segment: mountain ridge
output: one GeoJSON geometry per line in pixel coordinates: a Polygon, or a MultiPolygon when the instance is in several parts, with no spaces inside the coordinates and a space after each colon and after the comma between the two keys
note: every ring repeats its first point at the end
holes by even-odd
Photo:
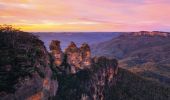
{"type": "MultiPolygon", "coordinates": [[[[167,85],[168,83],[169,85],[169,79],[170,75],[169,73],[170,63],[169,65],[170,59],[170,55],[169,57],[170,51],[170,37],[169,35],[163,36],[161,35],[160,37],[161,32],[156,33],[159,35],[145,35],[148,33],[151,33],[149,32],[143,32],[147,33],[145,34],[141,34],[141,32],[138,32],[139,35],[134,35],[133,32],[129,33],[123,33],[118,37],[92,46],[92,54],[95,54],[92,56],[105,56],[119,59],[120,66],[133,72],[138,73],[140,69],[141,72],[148,71],[150,71],[166,77],[168,77],[167,85]]],[[[161,79],[158,78],[158,80],[156,79],[157,81],[161,82],[161,79]]],[[[154,75],[151,76],[154,77],[154,75]]]]}

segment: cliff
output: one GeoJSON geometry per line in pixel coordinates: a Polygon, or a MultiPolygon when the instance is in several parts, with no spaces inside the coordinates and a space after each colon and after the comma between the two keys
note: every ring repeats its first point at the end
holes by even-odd
{"type": "Polygon", "coordinates": [[[51,69],[50,66],[50,60],[49,55],[42,41],[40,40],[35,36],[29,33],[16,30],[9,26],[4,26],[6,27],[0,27],[0,99],[3,100],[46,100],[51,97],[55,96],[58,86],[58,81],[54,80],[51,78],[53,74],[51,69]]]}
{"type": "Polygon", "coordinates": [[[116,85],[116,81],[117,79],[116,77],[118,69],[117,64],[118,64],[117,60],[113,59],[108,59],[104,57],[98,57],[100,58],[96,58],[92,59],[92,61],[91,68],[78,71],[77,73],[69,75],[63,75],[65,74],[59,75],[58,76],[59,87],[58,90],[56,97],[52,98],[55,100],[106,100],[107,96],[105,96],[106,93],[108,88],[116,85]]]}

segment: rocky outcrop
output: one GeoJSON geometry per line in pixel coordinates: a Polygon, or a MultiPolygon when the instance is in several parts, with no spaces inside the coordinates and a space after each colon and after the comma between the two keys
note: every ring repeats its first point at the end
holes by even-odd
{"type": "Polygon", "coordinates": [[[52,97],[55,96],[58,86],[58,84],[57,80],[52,79],[53,73],[50,67],[51,64],[50,61],[49,55],[47,51],[44,46],[43,42],[40,40],[35,36],[29,33],[19,31],[7,26],[8,27],[0,27],[0,100],[47,100],[52,97]]]}
{"type": "Polygon", "coordinates": [[[63,60],[63,56],[64,56],[60,46],[60,41],[56,40],[53,40],[50,45],[51,55],[53,55],[54,59],[53,57],[54,61],[54,64],[55,62],[56,66],[60,66],[61,65],[63,60]]]}
{"type": "Polygon", "coordinates": [[[58,76],[59,85],[59,89],[55,99],[60,100],[106,100],[107,97],[108,99],[108,95],[106,95],[108,92],[109,88],[115,86],[116,84],[117,77],[116,77],[118,69],[118,64],[117,60],[113,59],[108,59],[104,57],[98,57],[100,58],[96,58],[92,59],[92,62],[91,69],[86,69],[78,71],[76,74],[72,75],[64,75],[58,76]]]}
{"type": "Polygon", "coordinates": [[[56,72],[57,78],[59,83],[59,87],[56,96],[52,99],[63,100],[106,100],[104,99],[108,97],[104,94],[106,94],[109,87],[115,86],[116,82],[116,76],[118,72],[118,61],[115,59],[110,59],[103,57],[99,57],[91,58],[91,53],[89,45],[85,43],[80,46],[80,48],[78,48],[74,42],[71,42],[69,46],[65,49],[64,55],[65,55],[63,62],[60,67],[61,69],[56,72]],[[68,67],[70,68],[69,73],[70,74],[65,74],[66,71],[68,67]]]}
{"type": "Polygon", "coordinates": [[[80,47],[80,51],[82,56],[82,61],[81,66],[86,67],[84,68],[89,68],[91,64],[91,52],[90,48],[88,44],[85,43],[81,45],[83,46],[80,47]]]}
{"type": "Polygon", "coordinates": [[[65,70],[63,71],[67,70],[64,68],[68,68],[69,72],[70,73],[74,74],[80,70],[90,68],[91,64],[91,53],[89,45],[85,43],[79,48],[78,48],[74,42],[71,42],[67,48],[65,49],[64,54],[61,50],[60,45],[60,41],[56,40],[53,40],[50,45],[51,55],[53,59],[56,66],[59,67],[60,70],[65,70]]]}
{"type": "Polygon", "coordinates": [[[71,68],[71,73],[76,73],[78,69],[83,69],[81,65],[82,60],[82,56],[81,56],[79,48],[78,48],[74,42],[71,42],[69,46],[67,46],[69,47],[65,49],[65,53],[67,56],[67,61],[71,68]]]}

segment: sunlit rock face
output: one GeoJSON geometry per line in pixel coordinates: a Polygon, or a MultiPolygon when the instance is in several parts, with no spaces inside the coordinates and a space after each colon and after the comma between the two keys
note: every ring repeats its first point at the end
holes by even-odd
{"type": "Polygon", "coordinates": [[[53,61],[56,66],[57,67],[63,70],[64,71],[66,71],[67,69],[67,73],[71,73],[74,74],[80,70],[88,68],[90,68],[91,62],[91,53],[89,45],[85,43],[84,44],[83,43],[79,49],[74,42],[71,42],[67,48],[65,49],[64,54],[62,51],[60,45],[60,41],[56,40],[52,40],[51,45],[50,43],[51,56],[53,57],[53,61]],[[71,71],[68,72],[68,70],[69,70],[71,71]]]}
{"type": "Polygon", "coordinates": [[[71,42],[69,46],[65,49],[65,53],[67,56],[67,63],[70,65],[71,69],[71,73],[76,73],[78,69],[82,69],[81,64],[82,60],[82,56],[81,56],[79,48],[78,48],[74,42],[71,42]]]}
{"type": "Polygon", "coordinates": [[[52,40],[51,45],[50,43],[50,48],[52,56],[53,56],[54,62],[56,65],[56,66],[60,66],[62,64],[63,58],[63,52],[61,51],[60,42],[61,41],[56,40],[52,40]]]}
{"type": "Polygon", "coordinates": [[[70,65],[71,69],[71,73],[75,73],[80,70],[88,68],[90,68],[91,62],[91,53],[89,45],[85,43],[80,46],[82,47],[78,48],[74,42],[71,42],[69,46],[65,49],[65,53],[67,56],[67,63],[70,65]]]}
{"type": "Polygon", "coordinates": [[[85,68],[89,68],[91,64],[91,53],[90,48],[88,44],[85,43],[81,45],[83,46],[80,47],[80,51],[82,56],[82,61],[81,66],[83,66],[85,68]]]}

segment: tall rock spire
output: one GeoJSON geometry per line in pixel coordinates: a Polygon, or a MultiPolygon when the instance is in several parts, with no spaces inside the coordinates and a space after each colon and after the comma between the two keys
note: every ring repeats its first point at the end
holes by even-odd
{"type": "MultiPolygon", "coordinates": [[[[90,68],[91,64],[91,53],[89,45],[85,43],[80,46],[82,47],[78,48],[74,42],[71,42],[67,48],[65,49],[64,54],[62,51],[60,47],[60,41],[56,40],[52,40],[51,45],[50,43],[50,48],[52,56],[53,56],[54,62],[57,65],[55,66],[60,66],[60,67],[64,68],[65,67],[62,67],[65,64],[67,64],[69,69],[69,73],[72,73],[73,74],[79,71],[80,70],[88,68],[90,68]]],[[[65,69],[62,71],[67,70],[65,69]]]]}
{"type": "Polygon", "coordinates": [[[81,63],[82,59],[79,48],[78,48],[74,42],[71,42],[69,46],[65,49],[65,53],[67,56],[67,61],[68,63],[71,67],[71,73],[76,73],[78,69],[81,69],[81,63]]]}
{"type": "Polygon", "coordinates": [[[54,63],[57,65],[55,66],[60,66],[62,64],[63,58],[63,53],[60,46],[60,41],[56,40],[52,40],[51,44],[50,45],[51,54],[52,54],[54,58],[54,63]]]}
{"type": "Polygon", "coordinates": [[[90,67],[91,63],[91,51],[89,45],[87,43],[83,43],[80,48],[80,52],[82,56],[82,61],[81,66],[86,68],[90,67]]]}

